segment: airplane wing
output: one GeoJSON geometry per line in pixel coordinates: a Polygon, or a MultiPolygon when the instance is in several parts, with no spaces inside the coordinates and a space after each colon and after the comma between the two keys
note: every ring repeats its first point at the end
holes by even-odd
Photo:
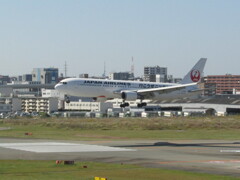
{"type": "MultiPolygon", "coordinates": [[[[153,97],[157,95],[170,93],[178,90],[185,89],[187,87],[193,86],[198,84],[196,83],[190,83],[188,84],[183,84],[171,86],[165,87],[156,88],[144,89],[136,90],[135,92],[141,96],[143,96],[145,98],[149,98],[153,97]]],[[[197,89],[192,90],[194,91],[197,89]]],[[[189,91],[191,91],[190,88],[189,91]]]]}

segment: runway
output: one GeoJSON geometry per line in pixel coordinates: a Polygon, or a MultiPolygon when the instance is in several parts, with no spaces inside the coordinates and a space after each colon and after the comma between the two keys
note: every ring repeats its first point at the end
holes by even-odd
{"type": "Polygon", "coordinates": [[[87,161],[92,161],[113,163],[136,164],[147,167],[164,168],[185,170],[197,172],[205,172],[215,174],[231,175],[240,177],[240,141],[204,140],[186,140],[170,141],[148,140],[124,141],[74,141],[38,140],[34,139],[30,140],[22,139],[14,139],[0,138],[0,159],[14,159],[37,160],[64,160],[87,161]]]}

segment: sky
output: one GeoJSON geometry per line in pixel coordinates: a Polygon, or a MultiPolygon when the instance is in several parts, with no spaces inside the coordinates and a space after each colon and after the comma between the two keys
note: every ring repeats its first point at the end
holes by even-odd
{"type": "Polygon", "coordinates": [[[176,77],[183,77],[202,56],[208,59],[205,69],[205,75],[240,74],[240,0],[234,0],[112,0],[0,0],[0,74],[13,76],[31,73],[33,68],[55,67],[59,69],[60,73],[64,73],[64,64],[67,63],[67,76],[76,76],[85,72],[95,76],[102,75],[104,71],[104,61],[106,65],[106,73],[125,71],[130,71],[133,57],[135,75],[142,76],[144,66],[157,66],[168,67],[168,73],[176,77]]]}

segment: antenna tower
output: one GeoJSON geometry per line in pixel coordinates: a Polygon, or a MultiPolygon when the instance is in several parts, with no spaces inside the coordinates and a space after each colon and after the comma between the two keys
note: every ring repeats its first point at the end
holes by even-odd
{"type": "Polygon", "coordinates": [[[65,77],[67,77],[67,64],[65,60],[64,70],[65,72],[65,77]]]}
{"type": "Polygon", "coordinates": [[[106,63],[104,61],[104,72],[102,76],[105,77],[106,77],[106,63]]]}
{"type": "Polygon", "coordinates": [[[131,68],[131,72],[134,76],[134,61],[132,56],[132,63],[131,68]]]}

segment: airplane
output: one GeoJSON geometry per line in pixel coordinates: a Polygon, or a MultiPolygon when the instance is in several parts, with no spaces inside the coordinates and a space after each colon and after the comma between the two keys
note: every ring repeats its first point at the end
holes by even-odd
{"type": "Polygon", "coordinates": [[[130,104],[124,101],[131,101],[140,100],[138,107],[148,106],[146,102],[141,102],[146,99],[154,100],[165,99],[172,99],[189,97],[198,94],[203,90],[198,87],[198,83],[203,75],[203,71],[207,58],[201,58],[185,76],[180,83],[163,83],[145,82],[133,81],[113,80],[101,79],[79,78],[68,78],[61,81],[54,88],[60,93],[65,95],[65,100],[68,104],[70,101],[68,96],[89,97],[99,101],[103,100],[107,100],[117,98],[121,98],[123,101],[120,107],[125,108],[130,104]]]}

